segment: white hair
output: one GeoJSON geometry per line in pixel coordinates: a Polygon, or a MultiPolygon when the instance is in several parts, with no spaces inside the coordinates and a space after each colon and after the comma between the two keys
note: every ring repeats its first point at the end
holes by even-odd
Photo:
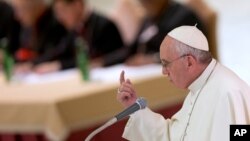
{"type": "Polygon", "coordinates": [[[209,51],[205,51],[194,48],[187,45],[183,43],[176,40],[174,40],[175,47],[174,48],[175,50],[180,56],[185,55],[191,55],[199,61],[197,62],[203,63],[201,64],[206,64],[210,62],[212,58],[212,56],[210,52],[209,51]]]}

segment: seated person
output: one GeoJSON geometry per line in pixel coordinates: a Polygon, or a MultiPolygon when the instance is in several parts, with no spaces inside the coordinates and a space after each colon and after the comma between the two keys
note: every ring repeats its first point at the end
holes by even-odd
{"type": "Polygon", "coordinates": [[[86,41],[88,48],[88,54],[90,61],[90,67],[98,67],[103,66],[112,65],[112,63],[106,63],[113,58],[106,57],[110,54],[119,49],[123,47],[123,42],[120,34],[116,26],[112,21],[101,15],[95,12],[86,4],[85,0],[53,0],[53,7],[55,14],[59,22],[64,25],[68,32],[66,39],[61,42],[65,47],[65,53],[71,53],[72,58],[64,58],[64,62],[60,65],[64,68],[76,67],[75,54],[75,39],[80,38],[86,41]]]}
{"type": "MultiPolygon", "coordinates": [[[[42,63],[53,61],[58,52],[56,47],[62,38],[66,33],[65,28],[57,22],[53,15],[53,11],[49,6],[46,0],[11,0],[11,6],[13,7],[16,20],[15,24],[11,30],[11,34],[9,38],[9,51],[13,56],[16,62],[15,69],[16,73],[26,73],[32,71],[37,70],[45,65],[42,63]]],[[[56,70],[60,66],[50,65],[56,67],[51,70],[56,70]]]]}
{"type": "Polygon", "coordinates": [[[159,56],[159,52],[158,52],[161,42],[164,38],[167,33],[176,27],[183,25],[193,25],[197,24],[197,27],[203,31],[204,31],[203,25],[197,16],[188,8],[180,4],[170,0],[139,0],[142,5],[146,11],[146,17],[140,31],[137,36],[135,40],[132,44],[128,46],[129,49],[127,53],[123,53],[123,55],[117,56],[124,59],[127,65],[143,65],[153,63],[160,63],[159,56]]]}

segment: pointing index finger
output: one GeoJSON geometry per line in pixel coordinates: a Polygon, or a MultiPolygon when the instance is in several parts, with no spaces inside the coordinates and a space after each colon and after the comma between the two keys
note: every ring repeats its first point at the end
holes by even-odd
{"type": "Polygon", "coordinates": [[[124,77],[125,73],[124,70],[123,70],[120,75],[120,83],[121,85],[124,81],[125,83],[125,75],[124,77]]]}

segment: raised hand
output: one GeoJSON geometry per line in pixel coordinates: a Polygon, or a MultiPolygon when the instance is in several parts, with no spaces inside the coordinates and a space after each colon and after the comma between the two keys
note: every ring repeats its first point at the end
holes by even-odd
{"type": "Polygon", "coordinates": [[[137,96],[132,84],[130,80],[129,79],[125,79],[125,73],[123,70],[120,75],[120,87],[118,89],[117,100],[126,108],[130,106],[135,103],[136,99],[137,99],[137,96]]]}

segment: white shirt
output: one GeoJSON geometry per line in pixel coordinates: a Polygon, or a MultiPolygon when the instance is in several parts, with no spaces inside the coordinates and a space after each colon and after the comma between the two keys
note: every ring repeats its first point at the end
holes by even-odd
{"type": "Polygon", "coordinates": [[[229,132],[230,124],[250,124],[250,87],[244,82],[234,73],[217,62],[213,59],[206,69],[204,71],[188,88],[190,91],[185,100],[181,109],[170,119],[165,120],[164,117],[151,111],[151,110],[147,108],[134,113],[130,118],[125,128],[123,135],[123,137],[131,141],[229,141],[229,132]]]}

